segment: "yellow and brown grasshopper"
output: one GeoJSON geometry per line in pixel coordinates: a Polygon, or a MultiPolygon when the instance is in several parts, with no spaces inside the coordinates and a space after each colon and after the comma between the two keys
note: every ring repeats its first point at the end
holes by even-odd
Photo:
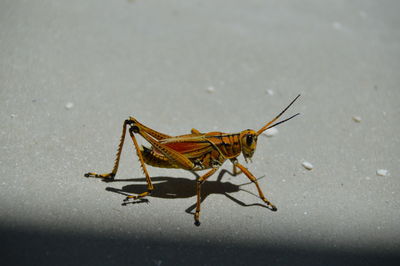
{"type": "Polygon", "coordinates": [[[151,179],[146,168],[146,164],[151,166],[165,168],[178,168],[193,171],[210,170],[198,178],[197,183],[197,198],[196,209],[194,217],[196,226],[200,224],[199,220],[201,196],[201,186],[209,177],[215,173],[224,162],[228,159],[233,163],[233,174],[236,175],[242,172],[254,183],[258,191],[260,197],[268,206],[271,210],[276,211],[277,209],[264,195],[255,177],[249,170],[239,163],[237,157],[242,153],[246,162],[252,158],[256,148],[258,136],[266,130],[289,120],[298,115],[298,113],[286,119],[274,124],[281,116],[300,96],[299,94],[285,109],[258,131],[248,129],[241,132],[232,134],[228,133],[216,132],[202,133],[196,129],[192,129],[190,134],[175,136],[170,136],[156,131],[142,124],[132,117],[124,121],[122,130],[122,134],[119,145],[114,166],[111,173],[101,174],[90,172],[85,174],[86,177],[96,177],[110,180],[114,179],[118,169],[121,154],[125,138],[127,128],[129,125],[129,133],[134,145],[143,171],[147,182],[147,191],[137,195],[130,195],[125,200],[141,198],[151,194],[154,189],[151,179]],[[134,134],[138,134],[146,140],[152,147],[139,146],[134,134]]]}

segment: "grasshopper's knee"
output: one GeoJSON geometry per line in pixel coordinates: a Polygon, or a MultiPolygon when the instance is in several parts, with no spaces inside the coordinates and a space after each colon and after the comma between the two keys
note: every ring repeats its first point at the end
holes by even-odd
{"type": "Polygon", "coordinates": [[[139,133],[139,127],[134,124],[132,125],[131,126],[129,130],[131,132],[135,133],[139,133]]]}
{"type": "Polygon", "coordinates": [[[129,119],[125,120],[131,125],[136,124],[140,124],[137,119],[136,119],[133,117],[129,117],[129,119]]]}
{"type": "Polygon", "coordinates": [[[135,124],[137,124],[136,120],[131,117],[130,118],[130,119],[125,120],[125,124],[129,125],[130,126],[129,131],[135,133],[139,133],[139,127],[135,124]]]}
{"type": "Polygon", "coordinates": [[[128,120],[127,118],[124,122],[124,124],[128,125],[132,125],[135,124],[135,121],[130,118],[128,120]]]}

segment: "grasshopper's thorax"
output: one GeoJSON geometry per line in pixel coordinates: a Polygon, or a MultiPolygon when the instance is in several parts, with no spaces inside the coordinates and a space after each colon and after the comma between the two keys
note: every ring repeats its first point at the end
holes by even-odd
{"type": "Polygon", "coordinates": [[[248,158],[250,161],[255,151],[257,144],[257,133],[253,130],[248,129],[241,132],[239,138],[242,153],[247,163],[248,158]]]}
{"type": "Polygon", "coordinates": [[[239,139],[239,134],[237,133],[233,134],[218,132],[211,132],[206,134],[206,138],[210,141],[222,156],[225,160],[226,159],[234,158],[240,155],[241,151],[241,147],[239,139]]]}

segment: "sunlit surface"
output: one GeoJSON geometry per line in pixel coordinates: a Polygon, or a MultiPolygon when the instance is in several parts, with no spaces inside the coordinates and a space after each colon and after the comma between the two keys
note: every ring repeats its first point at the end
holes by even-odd
{"type": "Polygon", "coordinates": [[[1,1],[0,6],[0,148],[0,225],[2,265],[178,265],[395,265],[400,259],[399,165],[400,91],[399,4],[395,1],[336,1],[328,3],[317,1],[168,1],[1,1]],[[112,167],[123,121],[131,114],[155,129],[171,135],[187,134],[192,127],[204,131],[238,132],[248,128],[258,129],[277,114],[300,92],[301,96],[286,116],[301,112],[299,116],[279,126],[279,132],[270,137],[260,135],[253,162],[245,165],[257,178],[267,198],[279,208],[277,212],[269,211],[258,197],[256,187],[243,175],[231,176],[232,165],[228,162],[204,184],[199,228],[194,225],[196,175],[191,172],[148,167],[156,188],[151,197],[123,204],[126,195],[144,192],[146,185],[131,143],[125,142],[119,171],[114,183],[83,177],[87,171],[108,172],[112,167]],[[313,167],[303,167],[304,162],[310,163],[313,167]]]}

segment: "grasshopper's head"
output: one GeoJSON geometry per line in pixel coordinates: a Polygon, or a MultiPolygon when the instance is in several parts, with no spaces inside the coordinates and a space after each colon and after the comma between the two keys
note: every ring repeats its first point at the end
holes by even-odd
{"type": "Polygon", "coordinates": [[[248,129],[243,131],[240,134],[240,142],[242,150],[243,155],[247,163],[247,159],[251,160],[252,157],[255,151],[257,144],[257,133],[253,130],[248,129]]]}
{"type": "Polygon", "coordinates": [[[300,96],[300,93],[283,111],[259,130],[257,132],[253,130],[247,129],[249,130],[245,130],[240,133],[240,142],[242,150],[243,155],[247,163],[247,159],[251,160],[257,145],[257,137],[261,134],[266,130],[270,128],[274,127],[291,119],[300,114],[298,113],[290,117],[279,122],[276,122],[281,116],[300,96]]]}

